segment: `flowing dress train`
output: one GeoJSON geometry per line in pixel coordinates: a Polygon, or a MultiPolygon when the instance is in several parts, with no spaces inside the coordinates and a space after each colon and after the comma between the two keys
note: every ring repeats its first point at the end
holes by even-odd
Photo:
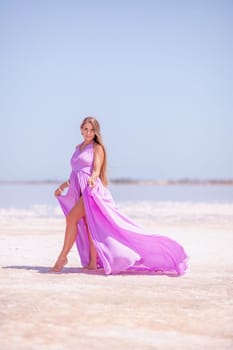
{"type": "Polygon", "coordinates": [[[92,172],[94,159],[94,148],[93,141],[81,151],[78,145],[71,159],[71,164],[70,185],[66,194],[57,197],[63,211],[66,216],[82,195],[84,203],[86,222],[82,218],[77,225],[77,233],[76,242],[82,266],[89,264],[89,243],[86,225],[87,224],[98,255],[98,267],[103,268],[106,274],[115,274],[128,271],[162,271],[164,274],[183,275],[187,269],[187,262],[188,258],[182,246],[174,240],[164,236],[152,234],[145,232],[145,229],[123,214],[117,207],[112,198],[110,191],[104,186],[98,177],[95,186],[90,188],[87,182],[92,172]]]}

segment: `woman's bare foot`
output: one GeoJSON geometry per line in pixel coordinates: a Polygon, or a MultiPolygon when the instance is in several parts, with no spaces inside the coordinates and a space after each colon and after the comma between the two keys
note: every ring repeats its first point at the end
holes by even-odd
{"type": "Polygon", "coordinates": [[[57,262],[55,264],[50,270],[50,272],[60,272],[63,268],[68,262],[68,259],[66,258],[58,258],[57,262]]]}
{"type": "Polygon", "coordinates": [[[84,266],[84,269],[93,270],[97,270],[97,266],[96,263],[89,263],[89,264],[84,266]]]}

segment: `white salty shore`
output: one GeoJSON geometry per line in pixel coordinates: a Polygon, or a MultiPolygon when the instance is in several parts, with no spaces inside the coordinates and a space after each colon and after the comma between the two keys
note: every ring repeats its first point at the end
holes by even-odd
{"type": "Polygon", "coordinates": [[[203,205],[194,208],[183,203],[160,208],[151,208],[151,216],[140,215],[133,206],[121,208],[128,214],[136,213],[136,218],[151,231],[169,236],[179,241],[185,248],[190,257],[190,270],[185,276],[177,278],[148,274],[122,274],[115,276],[106,276],[101,273],[82,271],[75,246],[71,252],[68,265],[61,274],[48,274],[48,269],[53,264],[63,240],[64,220],[62,216],[33,216],[27,211],[1,210],[0,223],[0,284],[0,338],[1,350],[30,350],[107,349],[169,349],[187,350],[198,349],[209,350],[218,349],[225,350],[233,348],[233,311],[232,292],[233,258],[232,254],[233,234],[233,204],[203,205]]]}

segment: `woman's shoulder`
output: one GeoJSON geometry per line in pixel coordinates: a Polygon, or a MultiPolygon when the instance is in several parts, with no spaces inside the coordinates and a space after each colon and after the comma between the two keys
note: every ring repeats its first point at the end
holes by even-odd
{"type": "Polygon", "coordinates": [[[103,146],[95,142],[93,142],[93,146],[95,154],[96,153],[103,153],[104,151],[103,146]]]}
{"type": "Polygon", "coordinates": [[[94,141],[93,143],[93,147],[96,149],[102,149],[103,148],[102,145],[101,145],[94,141]]]}

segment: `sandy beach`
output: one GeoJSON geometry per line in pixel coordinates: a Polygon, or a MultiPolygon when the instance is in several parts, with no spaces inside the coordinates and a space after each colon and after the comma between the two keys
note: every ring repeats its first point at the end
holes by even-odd
{"type": "Polygon", "coordinates": [[[190,257],[190,269],[184,277],[175,278],[153,274],[122,274],[114,276],[106,276],[101,273],[89,272],[82,269],[75,247],[71,250],[67,267],[60,274],[48,274],[49,267],[53,264],[63,240],[64,218],[60,214],[52,216],[35,215],[28,210],[1,209],[0,222],[0,285],[0,350],[87,349],[99,350],[104,349],[172,349],[185,350],[199,349],[208,350],[218,349],[225,350],[233,348],[233,302],[232,298],[233,284],[233,257],[232,253],[233,235],[233,204],[196,204],[178,203],[172,204],[157,205],[150,209],[150,216],[140,215],[140,210],[132,205],[121,209],[128,214],[135,213],[136,219],[151,231],[169,236],[177,240],[184,246],[190,257]]]}

